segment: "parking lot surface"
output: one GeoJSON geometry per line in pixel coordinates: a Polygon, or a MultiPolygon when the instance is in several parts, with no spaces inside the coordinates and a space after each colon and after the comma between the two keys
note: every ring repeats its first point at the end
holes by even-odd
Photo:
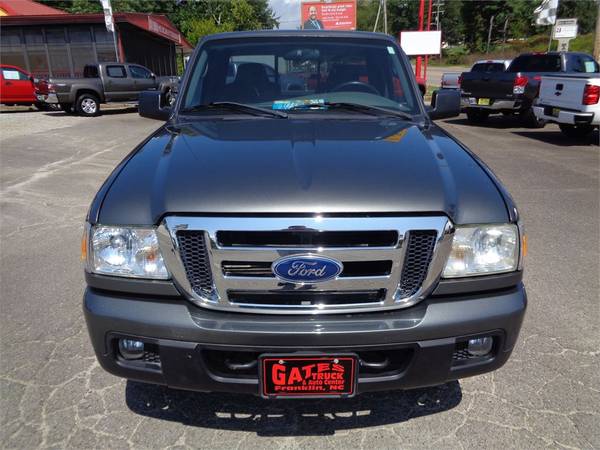
{"type": "Polygon", "coordinates": [[[516,122],[493,117],[485,127],[473,127],[462,117],[444,121],[440,124],[482,157],[509,188],[520,208],[530,240],[525,279],[529,296],[529,306],[517,348],[507,365],[497,372],[430,389],[362,395],[349,400],[267,401],[251,396],[191,393],[122,380],[105,373],[97,364],[88,338],[81,307],[84,284],[79,252],[83,221],[92,196],[115,165],[161,123],[140,117],[133,111],[112,110],[97,118],[70,117],[61,112],[9,112],[0,112],[0,265],[1,298],[0,309],[0,445],[4,448],[312,448],[600,448],[600,295],[599,152],[597,132],[586,141],[574,142],[562,136],[555,124],[538,131],[521,128],[516,122]]]}

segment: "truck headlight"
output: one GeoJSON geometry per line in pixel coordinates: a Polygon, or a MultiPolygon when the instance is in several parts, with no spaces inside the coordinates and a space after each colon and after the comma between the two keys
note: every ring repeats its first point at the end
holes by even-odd
{"type": "Polygon", "coordinates": [[[168,279],[169,275],[161,255],[155,230],[151,228],[96,226],[89,229],[89,251],[87,257],[88,270],[93,273],[126,277],[158,279],[168,279]]]}
{"type": "Polygon", "coordinates": [[[443,277],[451,278],[509,272],[517,270],[520,252],[519,245],[519,231],[517,225],[511,224],[501,224],[499,225],[485,225],[457,227],[453,239],[451,252],[443,273],[443,277]]]}

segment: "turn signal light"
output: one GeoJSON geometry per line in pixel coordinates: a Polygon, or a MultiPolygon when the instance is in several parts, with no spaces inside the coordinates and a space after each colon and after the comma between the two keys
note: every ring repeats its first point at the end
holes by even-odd
{"type": "Polygon", "coordinates": [[[600,99],[600,86],[596,85],[587,84],[584,89],[583,97],[582,102],[583,105],[594,105],[598,103],[600,99]]]}

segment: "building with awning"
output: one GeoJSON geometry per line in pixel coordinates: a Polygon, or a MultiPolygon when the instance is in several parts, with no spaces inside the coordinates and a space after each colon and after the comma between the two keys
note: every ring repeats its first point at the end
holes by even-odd
{"type": "Polygon", "coordinates": [[[113,13],[116,31],[114,35],[106,30],[103,14],[72,14],[29,0],[0,0],[0,59],[2,63],[21,67],[37,77],[82,77],[85,64],[119,61],[140,64],[147,67],[158,75],[177,75],[177,60],[192,51],[192,47],[168,18],[164,15],[140,13],[113,13]]]}

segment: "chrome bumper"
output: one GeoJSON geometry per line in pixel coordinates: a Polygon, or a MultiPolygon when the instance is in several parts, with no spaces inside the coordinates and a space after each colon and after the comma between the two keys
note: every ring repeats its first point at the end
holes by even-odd
{"type": "Polygon", "coordinates": [[[50,94],[36,94],[36,95],[38,101],[48,103],[55,104],[59,103],[59,101],[56,94],[52,93],[48,93],[50,94]]]}
{"type": "Polygon", "coordinates": [[[594,125],[600,124],[600,116],[596,117],[596,120],[594,121],[595,114],[590,112],[578,112],[561,110],[560,108],[557,116],[545,114],[546,106],[534,106],[533,109],[534,113],[537,118],[552,122],[564,124],[584,124],[586,123],[594,125]]]}
{"type": "Polygon", "coordinates": [[[480,109],[493,111],[500,110],[516,110],[520,109],[520,102],[513,100],[493,100],[492,98],[492,103],[489,105],[481,105],[477,103],[478,98],[474,97],[462,97],[463,105],[465,107],[479,108],[480,109]]]}

